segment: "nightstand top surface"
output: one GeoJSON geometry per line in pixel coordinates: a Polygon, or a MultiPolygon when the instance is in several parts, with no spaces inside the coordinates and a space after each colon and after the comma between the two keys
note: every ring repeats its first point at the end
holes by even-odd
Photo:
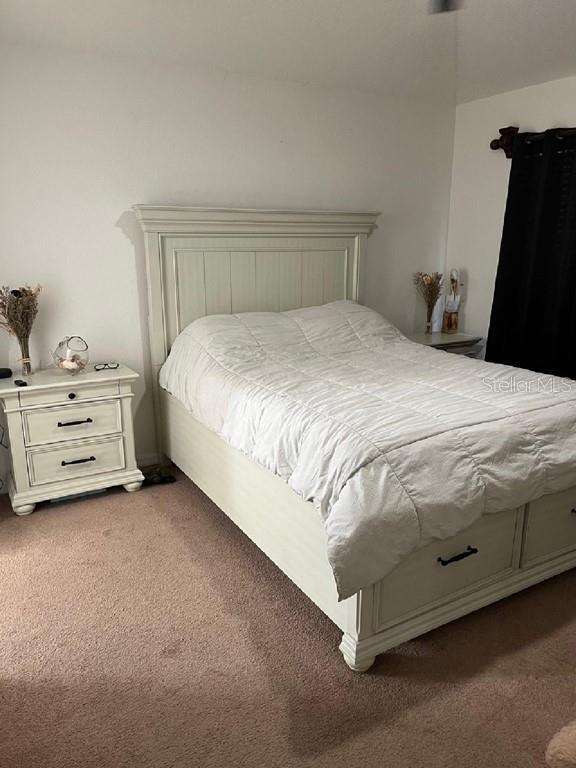
{"type": "Polygon", "coordinates": [[[444,348],[452,346],[472,346],[482,341],[484,337],[461,333],[446,334],[448,333],[437,332],[429,333],[421,332],[409,334],[408,338],[415,342],[432,347],[439,347],[444,348]]]}
{"type": "Polygon", "coordinates": [[[107,369],[100,371],[94,371],[94,363],[89,363],[85,370],[79,374],[73,375],[55,367],[39,370],[26,377],[16,373],[10,378],[0,379],[0,397],[20,391],[36,391],[51,388],[69,388],[86,384],[94,384],[122,380],[131,380],[137,378],[138,374],[126,366],[122,365],[115,369],[107,369]],[[29,382],[26,387],[15,386],[14,381],[20,379],[29,382]]]}

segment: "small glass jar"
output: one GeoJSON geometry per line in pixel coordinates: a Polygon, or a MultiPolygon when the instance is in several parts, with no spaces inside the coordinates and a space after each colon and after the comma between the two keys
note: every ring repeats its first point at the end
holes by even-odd
{"type": "Polygon", "coordinates": [[[77,374],[84,370],[89,361],[88,346],[85,340],[79,336],[70,336],[64,338],[58,345],[52,354],[56,367],[66,371],[73,375],[77,374]]]}

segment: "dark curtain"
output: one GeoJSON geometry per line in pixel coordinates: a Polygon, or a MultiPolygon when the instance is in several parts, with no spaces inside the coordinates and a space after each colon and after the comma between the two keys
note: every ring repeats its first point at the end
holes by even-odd
{"type": "Polygon", "coordinates": [[[493,362],[504,363],[545,373],[576,378],[576,129],[548,130],[541,134],[517,134],[514,144],[505,217],[485,359],[493,362]]]}

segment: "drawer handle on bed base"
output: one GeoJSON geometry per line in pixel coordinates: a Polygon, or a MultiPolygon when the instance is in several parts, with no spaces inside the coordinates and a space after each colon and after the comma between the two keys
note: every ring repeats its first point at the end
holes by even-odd
{"type": "Polygon", "coordinates": [[[462,552],[446,560],[441,557],[437,557],[437,562],[444,566],[457,562],[469,557],[478,553],[478,549],[469,545],[464,552],[462,552]]]}
{"type": "Polygon", "coordinates": [[[66,461],[64,460],[61,461],[61,466],[65,466],[84,463],[89,462],[95,461],[97,459],[93,456],[89,456],[91,457],[79,459],[66,461]]]}
{"type": "Polygon", "coordinates": [[[84,424],[88,424],[93,423],[93,419],[89,417],[83,420],[78,420],[66,422],[57,422],[57,427],[63,427],[74,426],[84,424]]]}
{"type": "Polygon", "coordinates": [[[570,510],[571,514],[576,515],[576,508],[573,508],[570,510]]]}

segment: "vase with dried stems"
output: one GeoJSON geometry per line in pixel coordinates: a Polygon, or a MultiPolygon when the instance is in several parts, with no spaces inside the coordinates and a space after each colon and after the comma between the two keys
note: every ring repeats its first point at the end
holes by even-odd
{"type": "Polygon", "coordinates": [[[442,274],[438,272],[427,273],[417,272],[414,276],[414,282],[425,301],[427,313],[426,318],[426,333],[432,333],[432,318],[434,309],[438,300],[442,293],[443,289],[444,278],[442,274]]]}
{"type": "Polygon", "coordinates": [[[32,368],[29,347],[29,340],[32,327],[38,311],[38,296],[41,291],[41,286],[32,289],[29,285],[14,289],[4,286],[0,290],[0,326],[4,327],[11,335],[15,336],[19,344],[21,352],[22,376],[32,375],[32,368]]]}

